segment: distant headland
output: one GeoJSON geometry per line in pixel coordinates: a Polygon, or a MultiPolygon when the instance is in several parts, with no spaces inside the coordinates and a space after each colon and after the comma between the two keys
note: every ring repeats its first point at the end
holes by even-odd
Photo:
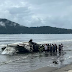
{"type": "Polygon", "coordinates": [[[56,28],[57,27],[45,26],[35,27],[31,27],[21,26],[20,24],[13,22],[9,20],[0,18],[0,34],[72,34],[72,29],[56,28]]]}

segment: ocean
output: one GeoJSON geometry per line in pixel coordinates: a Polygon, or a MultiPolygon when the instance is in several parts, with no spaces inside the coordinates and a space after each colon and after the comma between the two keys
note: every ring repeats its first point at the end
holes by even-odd
{"type": "Polygon", "coordinates": [[[59,68],[64,66],[68,64],[71,64],[72,62],[72,34],[0,34],[0,72],[30,72],[39,68],[50,66],[51,67],[57,67],[59,68]],[[56,44],[58,45],[62,43],[64,47],[63,48],[63,53],[59,55],[59,53],[55,54],[57,55],[52,55],[49,53],[41,52],[43,53],[32,53],[20,54],[8,55],[2,54],[1,48],[7,45],[8,44],[12,44],[16,43],[16,44],[18,43],[27,42],[31,39],[33,39],[33,43],[34,42],[41,44],[46,44],[50,43],[49,44],[51,43],[56,44]],[[53,61],[57,61],[58,63],[59,64],[54,64],[53,61]]]}

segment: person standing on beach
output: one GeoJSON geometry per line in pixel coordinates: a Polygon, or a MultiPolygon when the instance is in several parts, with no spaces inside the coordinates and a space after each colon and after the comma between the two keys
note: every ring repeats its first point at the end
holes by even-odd
{"type": "Polygon", "coordinates": [[[52,45],[50,43],[50,53],[52,53],[52,45]]]}
{"type": "Polygon", "coordinates": [[[53,53],[55,53],[55,45],[53,45],[52,50],[53,48],[53,53]]]}
{"type": "Polygon", "coordinates": [[[61,53],[62,48],[60,44],[59,47],[59,53],[61,53]]]}
{"type": "Polygon", "coordinates": [[[63,52],[63,44],[61,42],[61,48],[63,52]]]}
{"type": "Polygon", "coordinates": [[[48,43],[47,47],[48,47],[47,51],[49,52],[50,51],[49,48],[50,47],[48,43]]]}
{"type": "Polygon", "coordinates": [[[41,45],[38,50],[40,51],[38,52],[43,52],[44,51],[44,47],[45,46],[41,45]]]}
{"type": "Polygon", "coordinates": [[[55,43],[55,52],[57,52],[57,45],[55,43]]]}
{"type": "Polygon", "coordinates": [[[47,44],[44,46],[45,52],[47,52],[48,46],[47,48],[47,44]]]}

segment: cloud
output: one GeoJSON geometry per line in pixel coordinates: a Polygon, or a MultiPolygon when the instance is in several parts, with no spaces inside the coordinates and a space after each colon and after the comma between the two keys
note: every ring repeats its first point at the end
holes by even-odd
{"type": "Polygon", "coordinates": [[[28,3],[22,0],[22,1],[17,0],[17,2],[12,0],[5,0],[7,1],[2,1],[0,5],[0,18],[6,18],[12,21],[18,22],[19,23],[23,25],[25,23],[26,25],[25,21],[26,23],[28,18],[29,19],[30,18],[32,13],[31,13],[29,8],[27,7],[30,7],[26,4],[28,3]]]}
{"type": "Polygon", "coordinates": [[[72,0],[0,0],[0,18],[6,18],[10,20],[18,23],[25,26],[30,26],[28,27],[33,26],[51,26],[55,27],[68,28],[72,28],[72,0]]]}

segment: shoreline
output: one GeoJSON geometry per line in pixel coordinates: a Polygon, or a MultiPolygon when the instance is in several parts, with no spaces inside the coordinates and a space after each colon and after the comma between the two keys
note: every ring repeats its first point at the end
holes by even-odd
{"type": "Polygon", "coordinates": [[[49,67],[49,66],[41,68],[31,71],[32,72],[72,72],[72,64],[67,64],[69,65],[64,65],[66,66],[58,68],[56,67],[49,67]]]}
{"type": "Polygon", "coordinates": [[[56,67],[52,67],[46,66],[48,67],[44,67],[31,71],[28,72],[51,72],[59,68],[56,67]]]}

